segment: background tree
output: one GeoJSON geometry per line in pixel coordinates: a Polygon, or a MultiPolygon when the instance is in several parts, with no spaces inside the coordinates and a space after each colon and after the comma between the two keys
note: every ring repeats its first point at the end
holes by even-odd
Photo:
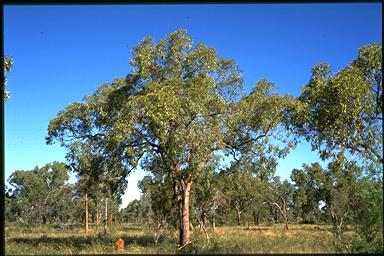
{"type": "Polygon", "coordinates": [[[276,176],[271,183],[266,187],[273,193],[267,193],[266,200],[265,198],[264,204],[269,204],[273,210],[272,218],[276,221],[279,213],[285,225],[285,229],[288,231],[289,230],[288,223],[288,216],[289,218],[288,212],[292,208],[293,200],[292,201],[293,188],[291,184],[286,180],[283,182],[280,181],[280,177],[276,176]]]}
{"type": "Polygon", "coordinates": [[[70,205],[71,199],[71,195],[68,193],[71,189],[66,183],[69,178],[67,166],[64,163],[54,162],[52,164],[48,164],[41,168],[36,167],[30,171],[24,171],[18,170],[12,173],[8,181],[11,187],[7,194],[7,198],[10,199],[10,211],[17,212],[18,217],[21,222],[30,223],[37,223],[62,222],[66,221],[66,204],[70,205]]]}
{"type": "MultiPolygon", "coordinates": [[[[297,102],[293,104],[295,110],[289,113],[294,113],[289,120],[290,126],[297,134],[305,137],[307,141],[311,143],[313,149],[319,150],[322,159],[333,158],[337,163],[343,154],[351,160],[356,160],[365,175],[373,175],[375,180],[382,180],[383,148],[382,139],[383,116],[382,87],[382,49],[381,44],[372,44],[360,48],[357,58],[348,66],[336,73],[332,78],[329,65],[321,64],[314,67],[309,84],[302,88],[302,93],[297,102]]],[[[363,239],[369,245],[373,242],[363,235],[363,239]]],[[[371,222],[361,221],[371,225],[374,230],[377,226],[371,222]]],[[[370,230],[369,225],[363,225],[359,228],[370,230]]],[[[366,186],[372,189],[374,194],[374,186],[366,186]]],[[[377,223],[382,223],[378,217],[377,223]]],[[[380,200],[380,196],[375,199],[380,200]]],[[[340,216],[337,221],[341,221],[340,216]]]]}
{"type": "Polygon", "coordinates": [[[231,169],[221,174],[224,179],[224,185],[223,189],[226,200],[234,209],[236,214],[237,225],[240,226],[241,224],[241,214],[246,211],[247,211],[251,204],[253,196],[253,191],[252,175],[248,172],[236,170],[231,169]]]}
{"type": "Polygon", "coordinates": [[[6,223],[9,222],[16,222],[18,221],[19,211],[17,206],[15,202],[15,196],[16,195],[12,194],[12,189],[7,186],[5,183],[4,207],[4,218],[6,223]]]}
{"type": "Polygon", "coordinates": [[[357,187],[358,193],[357,198],[355,198],[356,205],[352,210],[351,216],[353,216],[352,221],[358,235],[351,243],[352,244],[351,249],[352,252],[367,253],[371,253],[383,251],[384,246],[383,241],[383,185],[382,180],[373,179],[368,176],[365,176],[358,181],[357,187]]]}
{"type": "Polygon", "coordinates": [[[295,189],[293,193],[294,207],[294,214],[297,221],[304,223],[315,223],[320,221],[321,212],[320,211],[320,203],[325,200],[324,195],[325,171],[319,163],[312,163],[311,165],[303,164],[303,169],[300,170],[296,169],[292,170],[291,179],[294,183],[295,189]]]}
{"type": "Polygon", "coordinates": [[[357,200],[359,192],[358,189],[358,179],[362,173],[361,168],[353,162],[347,160],[343,154],[339,154],[335,160],[328,165],[328,169],[326,174],[325,189],[325,208],[334,225],[336,239],[337,238],[349,253],[351,250],[351,244],[343,237],[347,224],[352,224],[352,213],[356,207],[360,207],[357,204],[357,200]]]}
{"type": "Polygon", "coordinates": [[[217,178],[218,180],[218,175],[215,171],[217,162],[214,160],[205,167],[204,173],[200,175],[192,192],[192,208],[198,222],[200,230],[203,232],[206,240],[209,240],[209,237],[206,224],[207,224],[209,218],[212,224],[213,229],[215,229],[216,219],[216,211],[219,206],[223,203],[224,196],[218,185],[217,178]]]}
{"type": "Polygon", "coordinates": [[[128,223],[132,223],[139,224],[144,223],[144,221],[141,216],[140,207],[140,201],[136,199],[132,201],[126,206],[126,207],[121,210],[121,217],[123,222],[128,223]]]}
{"type": "Polygon", "coordinates": [[[96,210],[97,220],[98,222],[100,193],[104,196],[104,231],[107,232],[107,224],[111,225],[112,219],[112,211],[108,211],[108,208],[112,209],[116,207],[116,201],[119,201],[127,185],[125,169],[121,168],[120,162],[116,163],[117,159],[112,156],[104,154],[103,148],[99,141],[89,141],[86,143],[81,143],[79,140],[70,145],[70,149],[67,155],[67,160],[71,163],[71,167],[78,177],[78,184],[79,192],[83,194],[85,206],[85,232],[88,233],[88,204],[89,196],[93,198],[96,202],[96,210]],[[109,207],[114,205],[114,207],[109,207]]]}
{"type": "Polygon", "coordinates": [[[265,201],[271,191],[269,190],[268,189],[268,183],[265,182],[258,179],[259,178],[254,178],[253,183],[253,196],[251,200],[251,205],[253,224],[257,226],[261,223],[260,222],[264,221],[264,223],[270,219],[269,206],[264,204],[265,201]]]}
{"type": "Polygon", "coordinates": [[[89,199],[90,195],[94,195],[98,192],[101,180],[102,180],[99,166],[100,156],[98,157],[97,153],[94,152],[95,148],[90,144],[74,143],[71,148],[67,155],[67,158],[69,161],[73,171],[77,174],[78,181],[77,182],[77,187],[79,196],[82,196],[84,204],[85,212],[84,211],[85,217],[84,228],[85,234],[88,234],[89,228],[88,229],[89,219],[89,199]]]}
{"type": "MultiPolygon", "coordinates": [[[[249,95],[244,95],[238,103],[231,105],[229,113],[230,118],[227,118],[225,142],[227,156],[231,156],[233,160],[229,169],[248,172],[247,178],[244,178],[244,182],[239,182],[239,189],[243,186],[253,188],[252,180],[254,180],[254,176],[258,176],[258,180],[263,182],[257,183],[263,190],[263,183],[269,179],[276,169],[277,160],[286,156],[295,145],[293,140],[286,131],[283,124],[289,111],[295,100],[289,96],[281,96],[275,93],[276,86],[272,83],[264,79],[256,83],[249,95]]],[[[255,204],[260,197],[244,190],[238,190],[248,194],[238,197],[245,199],[249,203],[252,198],[255,204]]],[[[238,209],[236,213],[241,213],[238,209]]],[[[260,209],[264,209],[263,205],[260,209]]],[[[258,193],[262,192],[259,189],[258,193]]]]}
{"type": "MultiPolygon", "coordinates": [[[[157,244],[165,228],[167,228],[169,223],[172,223],[173,211],[174,207],[173,196],[172,190],[170,189],[172,186],[171,180],[169,178],[161,176],[161,171],[159,174],[154,170],[153,172],[155,176],[145,176],[140,182],[139,180],[138,186],[141,190],[143,194],[143,200],[145,196],[145,199],[149,202],[147,218],[146,224],[148,224],[149,228],[152,230],[155,243],[157,244]]],[[[153,168],[156,168],[156,161],[152,163],[153,168]]]]}

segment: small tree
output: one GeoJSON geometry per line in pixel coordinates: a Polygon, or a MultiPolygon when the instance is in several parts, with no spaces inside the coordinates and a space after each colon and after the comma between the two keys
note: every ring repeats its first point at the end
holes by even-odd
{"type": "Polygon", "coordinates": [[[236,218],[238,227],[241,225],[241,214],[245,211],[247,211],[251,204],[253,196],[253,191],[252,176],[247,172],[243,172],[236,170],[231,172],[230,170],[220,174],[224,176],[224,184],[223,190],[226,197],[226,201],[230,203],[231,206],[235,208],[236,212],[236,218]]]}
{"type": "MultiPolygon", "coordinates": [[[[146,221],[152,233],[154,238],[155,244],[157,244],[164,231],[167,227],[171,217],[174,204],[172,198],[173,194],[171,189],[171,181],[168,177],[161,176],[153,169],[154,177],[149,176],[145,176],[141,181],[139,181],[138,185],[149,204],[148,209],[151,213],[148,217],[146,221]]],[[[153,168],[156,168],[156,160],[152,164],[153,168]]]]}
{"type": "Polygon", "coordinates": [[[289,208],[292,204],[292,198],[293,188],[291,184],[287,181],[285,180],[282,184],[280,181],[280,177],[276,176],[274,180],[268,187],[269,190],[272,191],[272,194],[267,195],[266,199],[264,203],[264,204],[268,204],[272,207],[278,209],[283,219],[285,225],[285,229],[288,231],[289,230],[288,223],[288,210],[289,208]]]}
{"type": "Polygon", "coordinates": [[[213,159],[206,167],[203,174],[199,178],[196,183],[195,188],[192,194],[193,196],[193,203],[192,203],[194,211],[196,214],[200,229],[204,234],[206,240],[208,241],[209,237],[206,224],[209,216],[211,220],[213,229],[215,229],[216,219],[216,211],[219,206],[223,203],[224,199],[221,189],[218,184],[218,175],[214,172],[217,162],[213,159]]]}
{"type": "Polygon", "coordinates": [[[313,223],[319,221],[320,213],[320,202],[325,200],[324,194],[325,171],[319,163],[313,163],[309,165],[303,163],[303,169],[301,170],[296,169],[292,170],[291,178],[295,185],[295,189],[293,193],[294,207],[294,212],[297,219],[305,223],[313,223]]]}
{"type": "Polygon", "coordinates": [[[352,213],[357,206],[357,200],[359,192],[358,189],[358,179],[361,175],[362,172],[360,167],[356,163],[347,161],[344,155],[339,154],[335,160],[328,165],[325,181],[325,207],[326,211],[333,221],[336,237],[348,252],[351,252],[351,244],[345,239],[344,234],[346,223],[352,223],[352,213]]]}
{"type": "Polygon", "coordinates": [[[382,180],[376,180],[367,176],[362,178],[358,181],[357,188],[358,193],[355,199],[356,204],[353,208],[351,214],[353,217],[351,220],[358,235],[351,243],[351,250],[354,254],[355,252],[364,253],[375,253],[382,252],[384,247],[383,242],[383,185],[382,180]]]}

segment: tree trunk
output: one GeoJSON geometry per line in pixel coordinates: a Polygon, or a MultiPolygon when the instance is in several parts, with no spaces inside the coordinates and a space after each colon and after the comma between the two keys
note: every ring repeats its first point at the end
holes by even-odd
{"type": "Polygon", "coordinates": [[[194,227],[191,221],[190,220],[190,224],[189,227],[190,231],[194,231],[194,227]]]}
{"type": "Polygon", "coordinates": [[[176,197],[178,205],[179,211],[179,250],[185,246],[190,243],[190,224],[189,213],[190,195],[190,191],[192,183],[191,178],[186,181],[183,179],[179,179],[181,180],[174,181],[174,190],[176,197]]]}
{"type": "Polygon", "coordinates": [[[238,226],[241,226],[241,221],[240,216],[241,218],[241,212],[239,207],[237,206],[236,206],[237,220],[238,226]]]}
{"type": "Polygon", "coordinates": [[[259,223],[259,220],[260,212],[257,212],[256,219],[256,224],[258,227],[259,223]]]}
{"type": "Polygon", "coordinates": [[[283,210],[280,206],[279,208],[280,212],[283,218],[285,226],[285,228],[288,232],[289,229],[288,226],[288,218],[286,208],[283,208],[283,210]]]}
{"type": "Polygon", "coordinates": [[[278,203],[274,202],[273,203],[268,201],[267,201],[263,203],[267,203],[274,209],[273,213],[274,217],[273,219],[277,217],[277,210],[279,210],[284,221],[285,225],[285,228],[288,232],[288,218],[287,211],[285,207],[285,201],[283,201],[283,207],[281,207],[278,203]]]}
{"type": "Polygon", "coordinates": [[[285,225],[285,229],[288,231],[289,230],[288,225],[288,221],[287,216],[283,216],[284,218],[285,225]]]}
{"type": "Polygon", "coordinates": [[[201,230],[202,232],[203,230],[204,235],[206,240],[209,241],[209,237],[205,226],[205,212],[202,212],[201,216],[200,214],[199,222],[201,230]]]}
{"type": "Polygon", "coordinates": [[[212,222],[213,232],[215,232],[216,224],[215,220],[216,220],[215,216],[212,217],[212,222]]]}
{"type": "Polygon", "coordinates": [[[287,214],[285,211],[283,218],[284,216],[285,228],[287,231],[289,230],[288,225],[288,219],[287,214]]]}
{"type": "Polygon", "coordinates": [[[189,231],[190,225],[189,212],[190,194],[190,190],[192,183],[191,181],[185,183],[183,191],[182,206],[182,222],[180,240],[180,247],[183,247],[190,243],[190,229],[189,231]]]}
{"type": "Polygon", "coordinates": [[[110,201],[108,216],[108,226],[111,227],[112,227],[112,208],[111,203],[110,201]]]}
{"type": "Polygon", "coordinates": [[[85,193],[85,234],[88,234],[88,195],[89,194],[85,193]]]}
{"type": "Polygon", "coordinates": [[[333,206],[331,206],[331,216],[334,222],[335,230],[335,235],[336,237],[346,249],[348,253],[351,253],[350,245],[344,240],[342,236],[343,230],[342,231],[343,220],[347,215],[349,211],[348,209],[341,218],[339,218],[333,208],[333,206]]]}
{"type": "Polygon", "coordinates": [[[275,208],[273,208],[273,218],[272,218],[274,223],[277,223],[278,222],[277,213],[277,209],[275,208]]]}
{"type": "Polygon", "coordinates": [[[200,231],[203,231],[202,227],[204,223],[203,219],[202,218],[204,217],[202,217],[204,213],[202,213],[202,215],[201,213],[199,217],[198,215],[198,219],[199,227],[200,231]]]}
{"type": "Polygon", "coordinates": [[[180,187],[181,186],[177,183],[179,182],[174,182],[174,191],[177,201],[178,208],[179,212],[179,246],[181,246],[183,230],[182,228],[183,212],[183,199],[180,187]]]}
{"type": "Polygon", "coordinates": [[[106,197],[105,200],[105,209],[104,214],[105,212],[104,221],[104,233],[107,233],[108,232],[107,228],[108,230],[107,226],[108,216],[108,197],[106,197]]]}
{"type": "Polygon", "coordinates": [[[99,223],[100,222],[99,215],[99,203],[96,197],[96,230],[98,229],[99,223]]]}
{"type": "Polygon", "coordinates": [[[24,215],[22,210],[18,210],[19,214],[19,219],[20,223],[24,223],[24,215]]]}

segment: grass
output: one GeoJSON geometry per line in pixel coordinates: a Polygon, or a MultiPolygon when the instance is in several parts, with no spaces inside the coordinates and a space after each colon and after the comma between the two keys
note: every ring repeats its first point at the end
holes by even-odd
{"type": "Polygon", "coordinates": [[[113,254],[115,250],[115,241],[121,237],[125,242],[125,254],[204,254],[281,253],[330,253],[341,252],[335,241],[332,231],[332,227],[328,225],[290,225],[290,231],[285,231],[283,225],[278,224],[271,226],[264,225],[247,227],[217,227],[214,234],[212,229],[208,228],[210,240],[205,242],[203,233],[196,229],[192,234],[192,243],[182,250],[177,250],[178,235],[177,230],[168,230],[156,246],[154,242],[151,231],[142,227],[127,224],[119,225],[115,224],[110,230],[109,234],[104,235],[102,226],[97,232],[94,226],[90,226],[90,233],[85,236],[82,226],[62,226],[46,225],[42,226],[20,225],[5,225],[5,249],[6,255],[57,254],[113,254]]]}

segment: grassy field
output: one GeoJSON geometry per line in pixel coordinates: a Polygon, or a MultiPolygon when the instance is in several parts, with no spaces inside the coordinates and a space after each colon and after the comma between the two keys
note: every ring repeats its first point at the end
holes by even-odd
{"type": "Polygon", "coordinates": [[[331,226],[325,225],[291,225],[288,232],[284,230],[283,225],[240,227],[217,227],[214,234],[212,229],[207,228],[211,240],[205,241],[203,233],[196,228],[192,235],[193,243],[182,250],[177,250],[178,230],[166,231],[160,239],[158,244],[154,244],[153,232],[145,228],[132,225],[116,225],[110,229],[109,235],[104,235],[101,226],[97,232],[92,225],[89,233],[86,237],[81,226],[57,226],[51,225],[35,226],[5,225],[5,254],[99,254],[111,254],[115,252],[115,241],[121,237],[125,242],[125,254],[181,254],[192,254],[199,253],[210,254],[220,253],[218,254],[233,253],[237,254],[246,253],[328,253],[341,252],[335,243],[331,226]]]}

